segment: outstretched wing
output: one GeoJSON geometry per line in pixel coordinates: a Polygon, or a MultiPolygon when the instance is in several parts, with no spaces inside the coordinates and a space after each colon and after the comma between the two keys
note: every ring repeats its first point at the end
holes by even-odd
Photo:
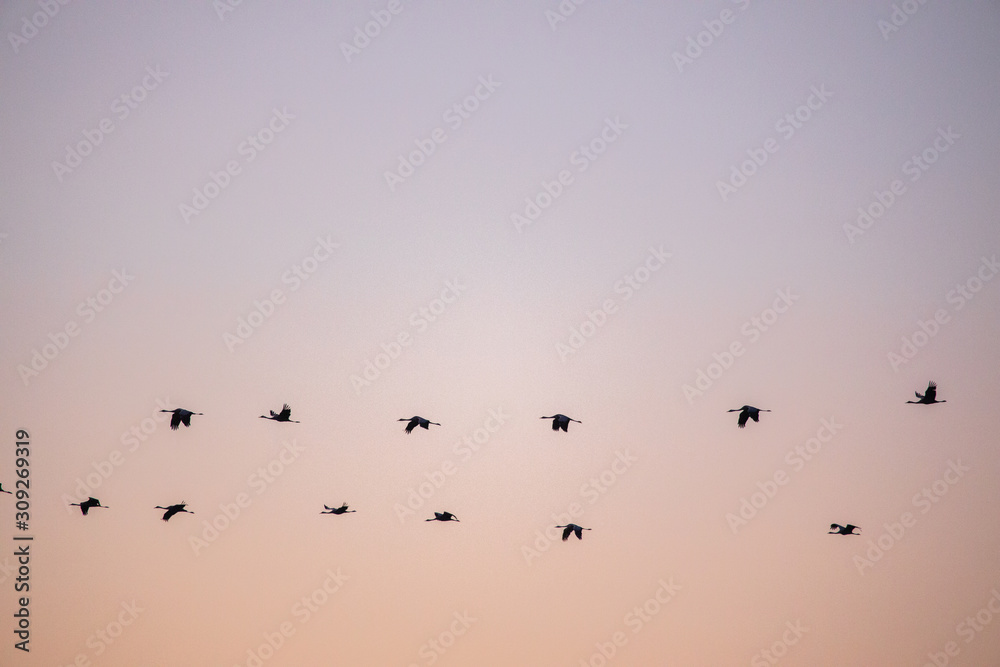
{"type": "Polygon", "coordinates": [[[925,392],[925,399],[929,402],[934,402],[936,399],[936,383],[932,381],[929,384],[925,392]]]}
{"type": "Polygon", "coordinates": [[[411,419],[405,428],[405,433],[409,434],[416,427],[418,423],[416,419],[411,419]]]}
{"type": "Polygon", "coordinates": [[[171,430],[177,430],[181,422],[181,417],[178,411],[174,411],[171,418],[170,425],[171,430]]]}
{"type": "Polygon", "coordinates": [[[738,428],[744,428],[750,415],[750,412],[746,410],[742,410],[739,415],[738,424],[738,428]]]}
{"type": "Polygon", "coordinates": [[[571,526],[566,526],[562,534],[562,541],[566,541],[569,537],[570,535],[573,531],[573,527],[571,526]]]}
{"type": "Polygon", "coordinates": [[[192,413],[188,411],[184,411],[179,417],[181,422],[186,426],[184,427],[189,427],[192,413]]]}
{"type": "Polygon", "coordinates": [[[278,419],[285,420],[289,420],[291,411],[289,404],[284,404],[281,412],[276,415],[278,419]]]}

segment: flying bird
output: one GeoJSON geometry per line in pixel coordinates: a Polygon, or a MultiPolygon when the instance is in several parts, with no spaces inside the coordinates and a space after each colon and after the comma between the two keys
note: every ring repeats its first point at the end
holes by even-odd
{"type": "Polygon", "coordinates": [[[570,418],[568,416],[561,414],[556,414],[552,416],[544,416],[539,418],[544,419],[552,419],[552,430],[557,431],[561,430],[568,433],[568,428],[570,421],[583,424],[581,421],[570,418]]]}
{"type": "Polygon", "coordinates": [[[173,430],[177,430],[182,422],[185,427],[190,427],[190,420],[192,415],[201,415],[204,413],[197,413],[184,409],[179,408],[172,410],[160,410],[160,412],[172,413],[173,415],[170,422],[170,428],[173,430]]]}
{"type": "Polygon", "coordinates": [[[412,430],[418,426],[424,429],[429,429],[429,424],[440,425],[439,423],[432,422],[419,416],[415,416],[410,418],[402,418],[397,421],[405,421],[409,422],[405,428],[405,432],[408,434],[412,432],[412,430]]]}
{"type": "Polygon", "coordinates": [[[10,494],[12,494],[13,493],[2,488],[2,483],[0,483],[0,492],[10,494]]]}
{"type": "Polygon", "coordinates": [[[748,420],[751,419],[755,422],[759,422],[759,412],[770,412],[770,410],[762,409],[747,405],[745,405],[737,409],[728,410],[728,412],[739,411],[738,426],[740,428],[744,428],[748,420]]]}
{"type": "Polygon", "coordinates": [[[343,503],[341,507],[335,508],[324,505],[325,511],[321,512],[321,514],[331,514],[340,515],[344,513],[355,512],[357,510],[348,510],[348,503],[343,503]]]}
{"type": "Polygon", "coordinates": [[[943,403],[947,400],[942,400],[940,401],[936,400],[936,394],[937,386],[934,381],[930,381],[923,395],[917,392],[914,392],[916,396],[919,400],[915,401],[908,401],[905,403],[914,404],[926,404],[943,403]]]}
{"type": "Polygon", "coordinates": [[[424,521],[460,521],[456,516],[449,512],[434,512],[435,517],[431,519],[427,519],[424,521]]]}
{"type": "Polygon", "coordinates": [[[166,510],[162,518],[163,521],[168,522],[171,517],[180,512],[194,513],[185,509],[186,503],[182,502],[182,503],[171,505],[166,507],[158,506],[154,507],[157,509],[161,509],[166,510]]]}
{"type": "Polygon", "coordinates": [[[83,515],[87,515],[91,508],[96,507],[107,508],[107,506],[101,505],[99,500],[93,497],[89,497],[87,500],[80,503],[72,503],[69,505],[75,506],[79,506],[83,515]]]}
{"type": "Polygon", "coordinates": [[[849,524],[842,526],[833,522],[830,527],[831,529],[828,534],[853,535],[859,535],[860,533],[852,532],[856,529],[861,530],[859,527],[849,524]]]}
{"type": "Polygon", "coordinates": [[[575,534],[578,539],[582,540],[582,530],[593,530],[590,528],[584,528],[572,523],[564,526],[555,526],[558,528],[564,528],[562,535],[562,541],[568,540],[570,534],[575,534]]]}
{"type": "Polygon", "coordinates": [[[290,419],[291,410],[289,404],[284,404],[282,410],[276,414],[273,410],[269,410],[270,416],[261,415],[260,418],[271,419],[280,422],[300,423],[298,421],[290,419]]]}

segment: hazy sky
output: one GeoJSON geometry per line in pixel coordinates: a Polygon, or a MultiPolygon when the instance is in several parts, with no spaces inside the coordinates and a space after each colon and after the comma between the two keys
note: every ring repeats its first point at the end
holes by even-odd
{"type": "Polygon", "coordinates": [[[0,6],[0,178],[0,301],[2,305],[0,483],[16,492],[18,428],[30,435],[29,526],[16,528],[16,496],[0,494],[0,665],[465,667],[1000,664],[1000,533],[997,529],[1000,203],[1000,6],[995,2],[594,2],[132,3],[15,2],[0,6]],[[22,597],[28,596],[30,653],[15,648],[22,597]],[[731,409],[747,404],[773,410],[741,430],[731,409]],[[174,433],[161,408],[205,413],[174,433]],[[30,551],[28,592],[17,592],[17,548],[30,551]],[[398,419],[416,414],[442,424],[407,435],[398,419]],[[943,405],[906,405],[934,379],[943,405]],[[557,412],[582,421],[557,434],[539,417],[557,412]],[[563,543],[553,527],[570,521],[593,530],[563,543]],[[258,419],[288,402],[299,425],[258,419]],[[155,506],[184,502],[190,511],[163,523],[155,506]],[[71,504],[92,495],[109,507],[83,516],[71,504]],[[861,526],[860,537],[828,536],[831,522],[861,526]],[[345,502],[357,513],[321,517],[322,506],[345,502]],[[436,511],[452,511],[461,522],[424,522],[436,511]]]}

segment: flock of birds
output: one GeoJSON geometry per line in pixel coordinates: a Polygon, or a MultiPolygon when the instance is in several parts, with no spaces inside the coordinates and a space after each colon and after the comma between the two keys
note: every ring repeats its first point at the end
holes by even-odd
{"type": "MultiPolygon", "coordinates": [[[[761,412],[772,411],[748,405],[726,411],[738,413],[737,427],[743,429],[749,420],[758,424],[761,412]]],[[[171,414],[170,429],[177,430],[182,423],[186,427],[190,427],[191,416],[204,414],[180,408],[160,411],[171,414]]],[[[943,400],[937,400],[937,384],[931,380],[923,394],[914,391],[917,401],[910,400],[905,403],[926,405],[947,402],[943,400]]],[[[570,422],[582,423],[583,422],[558,413],[551,416],[544,416],[540,419],[552,420],[551,430],[567,432],[570,422]]],[[[419,416],[398,419],[407,423],[404,430],[407,435],[418,427],[428,430],[430,425],[442,425],[419,416]]],[[[291,408],[285,403],[279,413],[269,409],[269,415],[260,415],[261,418],[282,422],[300,423],[291,419],[291,408]]],[[[156,506],[155,509],[165,510],[161,519],[165,522],[178,513],[195,513],[186,509],[186,502],[165,506],[156,506]]],[[[860,527],[852,524],[841,525],[833,522],[829,534],[846,535],[859,535],[860,527]]],[[[591,529],[570,523],[565,525],[555,526],[563,529],[562,540],[566,541],[572,534],[582,541],[582,531],[591,529]]],[[[70,504],[79,507],[85,517],[91,508],[109,508],[100,503],[98,499],[90,497],[85,501],[70,504]]],[[[324,504],[322,514],[340,515],[354,512],[345,501],[340,507],[331,507],[324,504]]],[[[450,512],[435,512],[433,517],[424,521],[459,521],[458,517],[450,512]]],[[[0,483],[0,492],[12,493],[3,489],[0,483]]]]}

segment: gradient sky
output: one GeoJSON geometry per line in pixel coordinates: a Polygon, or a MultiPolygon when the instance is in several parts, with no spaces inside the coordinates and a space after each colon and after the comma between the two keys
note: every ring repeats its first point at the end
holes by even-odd
{"type": "Polygon", "coordinates": [[[0,363],[0,483],[14,488],[16,430],[30,432],[31,528],[15,530],[15,497],[0,495],[0,665],[245,666],[853,665],[1000,664],[1000,546],[997,438],[1000,214],[1000,7],[996,2],[602,3],[541,2],[187,3],[44,3],[17,0],[0,6],[0,146],[0,297],[4,318],[0,363]],[[31,535],[30,654],[15,649],[14,533],[31,535]],[[162,406],[204,412],[175,433],[163,422],[162,406]],[[566,544],[550,537],[569,515],[592,530],[566,544]],[[741,431],[729,410],[746,404],[773,410],[741,431]],[[905,405],[933,379],[945,405],[905,405]],[[443,424],[406,435],[397,419],[417,414],[443,424]],[[559,412],[583,421],[558,434],[538,417],[559,412]],[[287,401],[300,425],[257,419],[287,401]],[[154,507],[184,501],[192,511],[163,523],[154,507]],[[70,504],[90,494],[109,506],[84,517],[70,504]],[[861,525],[861,537],[828,536],[830,522],[861,525]],[[321,507],[347,501],[357,513],[321,517],[321,507]],[[424,522],[448,509],[461,523],[424,522]]]}

